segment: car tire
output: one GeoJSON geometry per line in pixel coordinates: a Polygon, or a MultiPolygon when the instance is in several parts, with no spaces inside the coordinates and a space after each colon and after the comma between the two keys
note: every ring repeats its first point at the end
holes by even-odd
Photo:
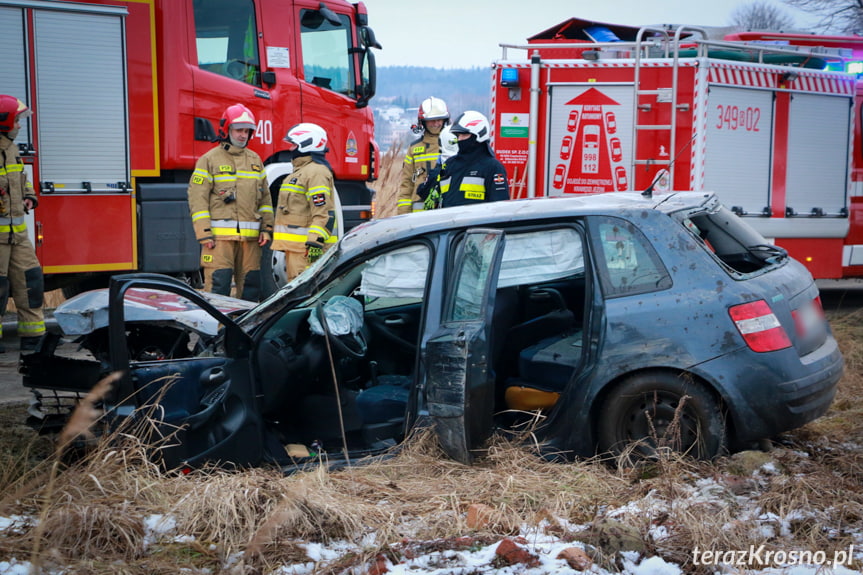
{"type": "Polygon", "coordinates": [[[653,372],[634,375],[624,380],[607,394],[598,415],[598,444],[601,452],[616,455],[631,455],[637,459],[656,457],[659,448],[666,448],[701,459],[708,460],[723,454],[726,449],[726,424],[720,404],[712,392],[689,376],[667,372],[653,372]]]}

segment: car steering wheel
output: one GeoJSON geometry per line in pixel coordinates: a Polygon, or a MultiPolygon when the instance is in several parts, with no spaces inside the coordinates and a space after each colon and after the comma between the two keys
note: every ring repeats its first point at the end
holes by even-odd
{"type": "Polygon", "coordinates": [[[333,346],[340,355],[356,359],[361,359],[365,357],[367,350],[367,342],[365,337],[361,330],[355,333],[352,332],[344,335],[335,335],[330,332],[323,306],[317,306],[318,317],[327,337],[333,346]]]}

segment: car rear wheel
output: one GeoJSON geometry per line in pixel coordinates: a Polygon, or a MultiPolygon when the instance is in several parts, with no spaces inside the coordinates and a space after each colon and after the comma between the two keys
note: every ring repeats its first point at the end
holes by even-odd
{"type": "Polygon", "coordinates": [[[665,372],[637,374],[625,380],[608,394],[599,413],[598,438],[600,450],[614,455],[631,454],[636,458],[653,458],[660,449],[668,449],[700,459],[711,459],[723,453],[726,443],[726,430],[725,421],[718,401],[710,391],[687,376],[665,372]]]}

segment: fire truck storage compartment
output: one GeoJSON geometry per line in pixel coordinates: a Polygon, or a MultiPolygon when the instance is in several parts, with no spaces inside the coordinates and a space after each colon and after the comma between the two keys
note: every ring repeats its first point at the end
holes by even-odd
{"type": "Polygon", "coordinates": [[[729,208],[740,208],[747,214],[760,217],[764,208],[770,206],[773,125],[773,91],[713,85],[709,87],[708,95],[706,136],[702,152],[704,156],[704,181],[701,189],[715,191],[729,208]]]}
{"type": "MultiPolygon", "coordinates": [[[[126,185],[130,180],[127,109],[124,18],[127,9],[109,6],[56,4],[57,9],[44,2],[32,7],[33,18],[34,70],[37,89],[35,96],[23,91],[18,97],[29,100],[35,111],[38,128],[39,181],[52,184],[41,186],[41,193],[129,193],[126,185]]],[[[14,78],[24,73],[26,58],[4,58],[0,64],[0,76],[14,78]]],[[[24,26],[23,10],[12,9],[15,26],[24,26]]],[[[13,56],[23,47],[23,39],[28,36],[23,31],[12,36],[21,39],[22,45],[11,47],[13,56]]],[[[3,17],[9,9],[3,8],[3,17]]]]}
{"type": "MultiPolygon", "coordinates": [[[[792,208],[796,215],[807,217],[818,211],[826,216],[845,215],[849,163],[848,159],[850,142],[847,136],[851,122],[852,102],[850,95],[846,97],[816,94],[792,94],[789,113],[788,154],[786,206],[792,208]]],[[[843,233],[832,237],[843,237],[843,233]]]]}
{"type": "MultiPolygon", "coordinates": [[[[13,95],[23,100],[28,95],[27,88],[26,67],[22,64],[27,61],[24,40],[24,31],[23,8],[3,7],[0,1],[0,38],[3,38],[4,57],[0,59],[0,75],[3,79],[2,92],[8,94],[13,95]]],[[[23,141],[25,134],[29,134],[28,125],[23,124],[17,141],[23,141]]]]}
{"type": "Polygon", "coordinates": [[[139,206],[140,220],[139,238],[141,271],[163,273],[187,272],[199,269],[199,248],[189,214],[187,195],[188,183],[141,183],[138,187],[140,204],[139,206]]]}

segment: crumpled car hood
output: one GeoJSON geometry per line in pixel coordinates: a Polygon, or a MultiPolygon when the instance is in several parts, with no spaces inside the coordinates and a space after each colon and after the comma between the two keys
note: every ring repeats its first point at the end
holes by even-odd
{"type": "MultiPolygon", "coordinates": [[[[202,334],[216,335],[220,322],[182,296],[159,290],[140,288],[133,288],[126,291],[125,304],[125,318],[127,322],[178,323],[202,334]]],[[[108,325],[109,313],[109,291],[107,288],[82,293],[60,304],[54,311],[54,317],[64,334],[70,336],[85,335],[108,325]]],[[[256,303],[235,298],[208,293],[201,293],[212,305],[227,315],[253,308],[256,303]]]]}

